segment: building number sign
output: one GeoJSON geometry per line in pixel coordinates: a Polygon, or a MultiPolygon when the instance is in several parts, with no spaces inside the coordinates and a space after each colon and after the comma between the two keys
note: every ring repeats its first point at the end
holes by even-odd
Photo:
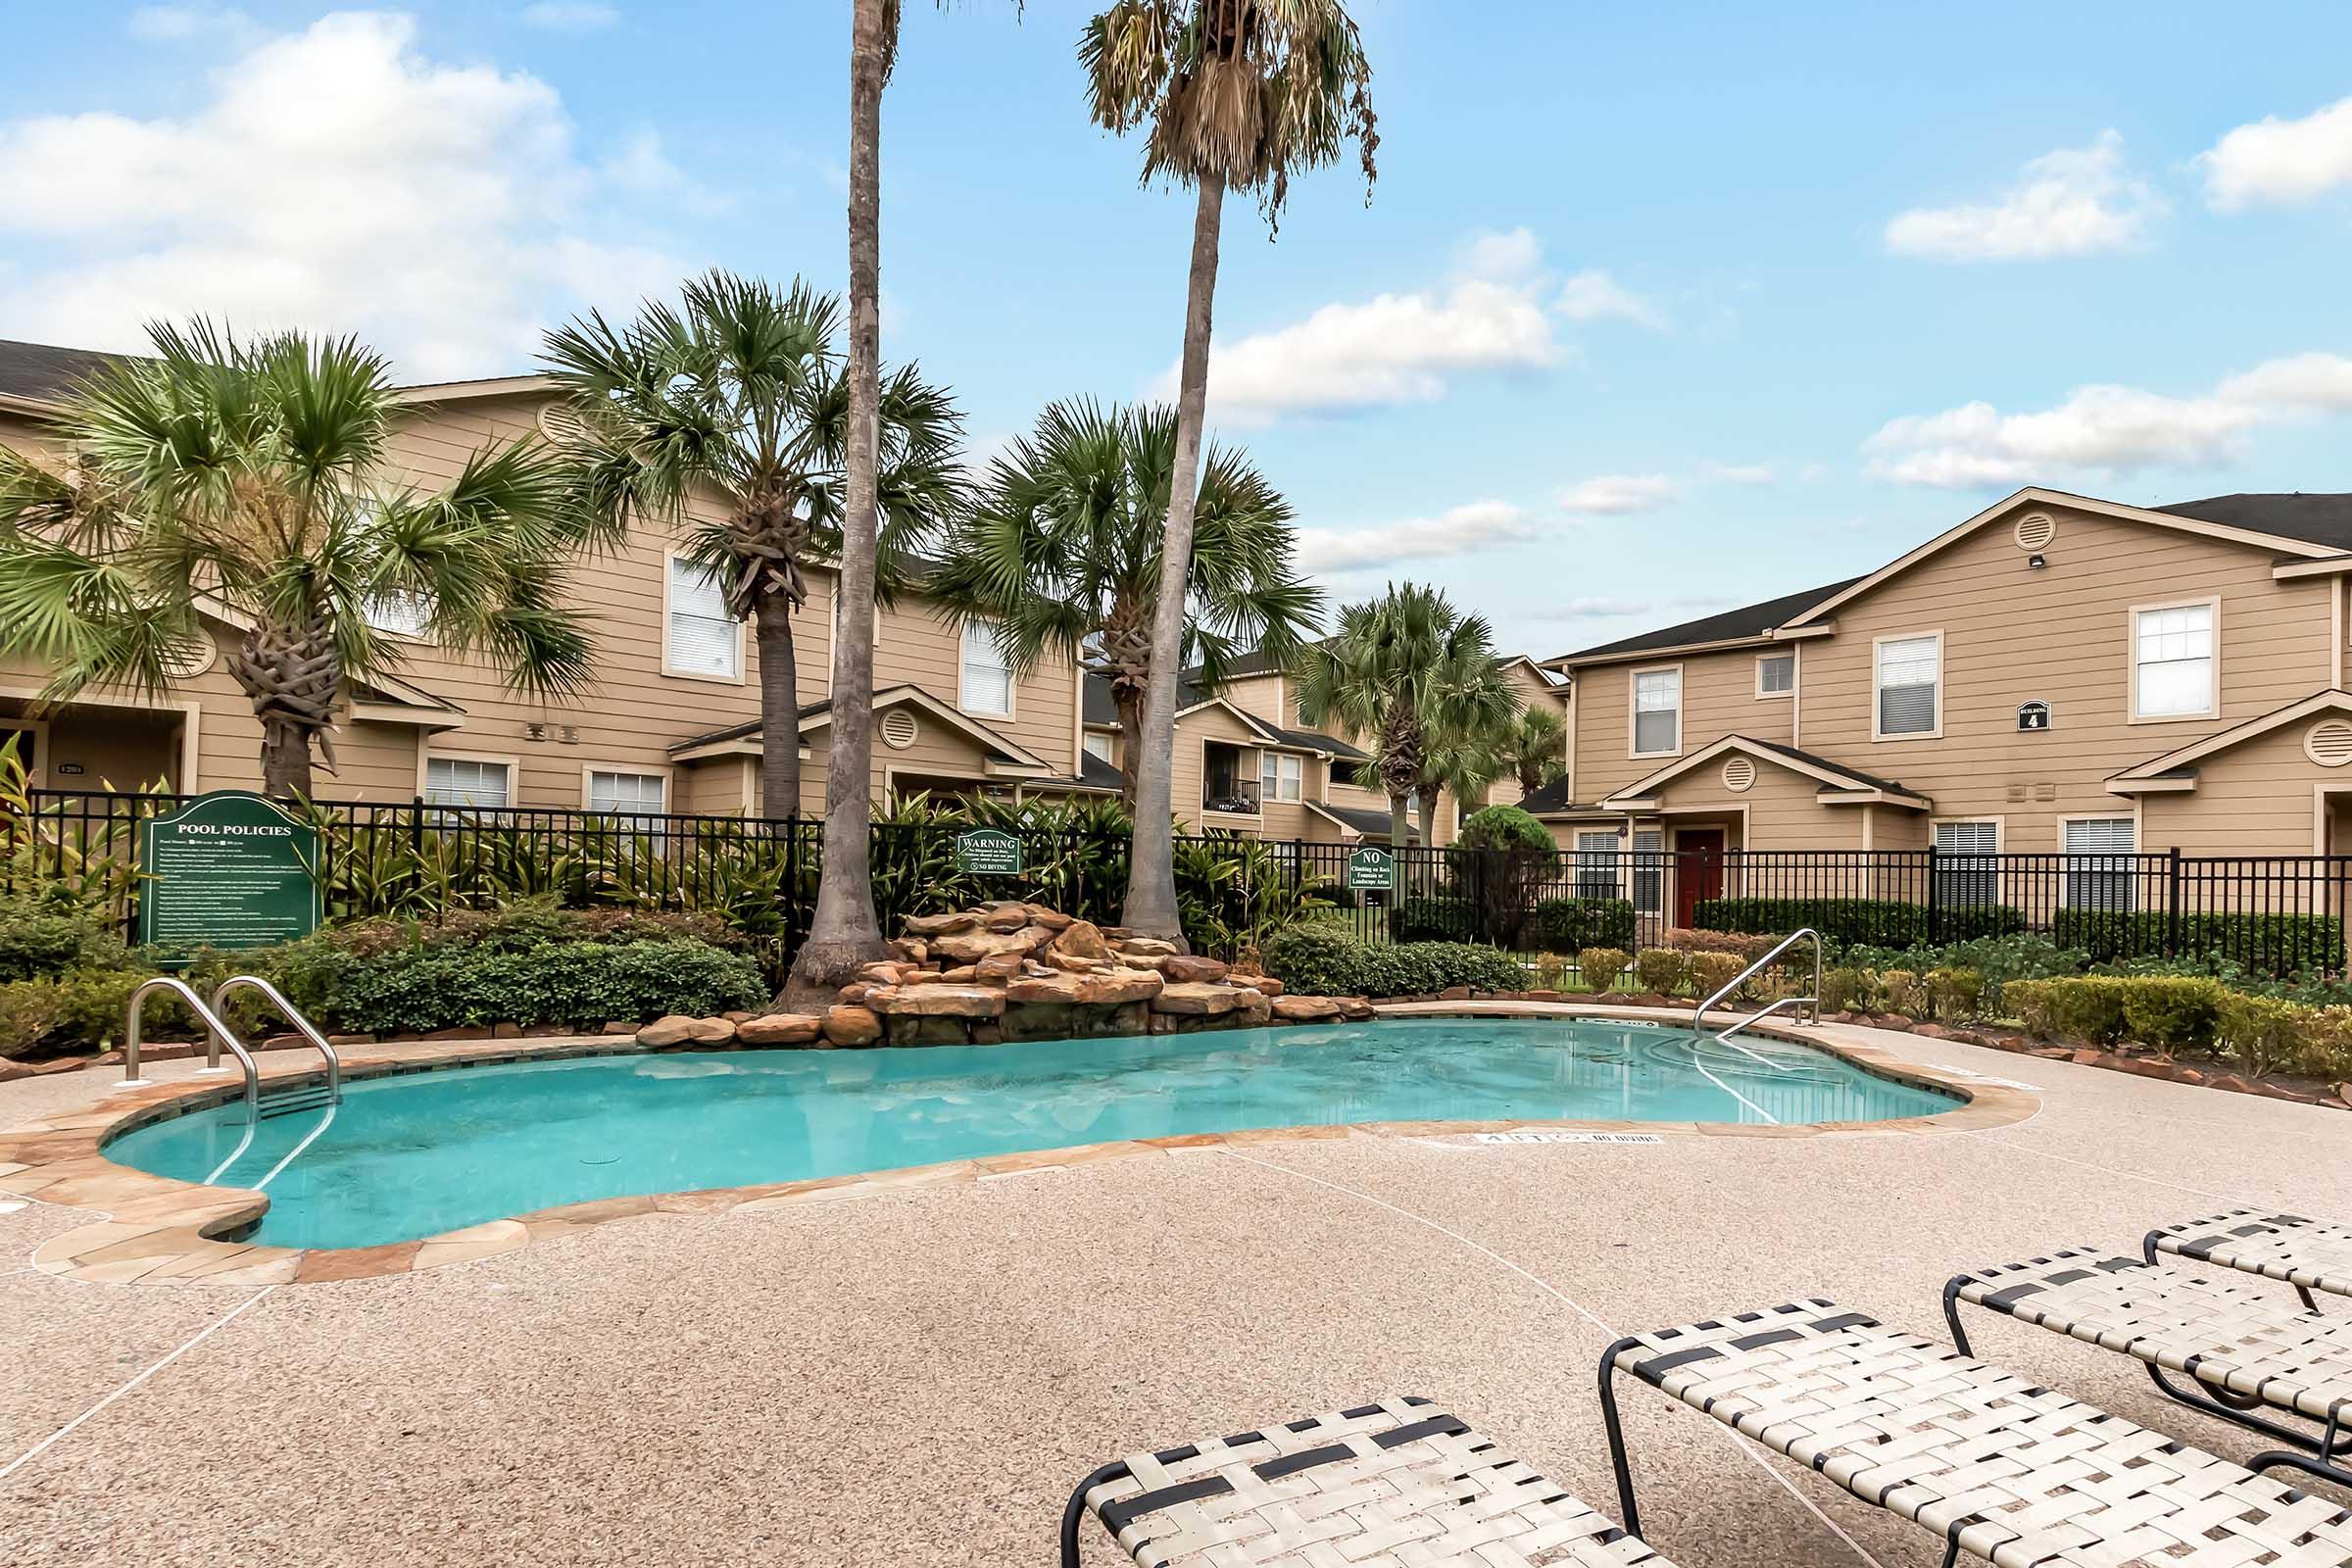
{"type": "Polygon", "coordinates": [[[2022,732],[2045,731],[2050,728],[2051,717],[2049,704],[2041,701],[2030,701],[2020,706],[2017,711],[2017,729],[2022,732]]]}

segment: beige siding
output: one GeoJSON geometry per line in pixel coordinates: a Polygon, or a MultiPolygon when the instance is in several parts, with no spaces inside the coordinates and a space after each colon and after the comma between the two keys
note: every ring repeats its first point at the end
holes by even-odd
{"type": "MultiPolygon", "coordinates": [[[[2303,739],[2312,725],[2335,715],[2324,713],[2280,727],[2197,762],[2197,789],[2192,793],[2157,793],[2141,798],[2139,845],[2144,852],[2178,848],[2189,856],[2274,856],[2324,853],[2317,817],[2321,788],[2352,794],[2352,769],[2321,767],[2306,756],[2303,739]]],[[[2132,802],[2109,796],[2114,808],[2099,814],[2132,815],[2132,802]]],[[[2352,846],[2341,846],[2335,853],[2352,853],[2352,846]]]]}
{"type": "MultiPolygon", "coordinates": [[[[2061,816],[2123,814],[2102,781],[2122,769],[2311,694],[2331,680],[2329,588],[2326,580],[2273,581],[2271,552],[2064,511],[2043,570],[2032,569],[2001,519],[1838,611],[1836,636],[1805,644],[1801,702],[1803,747],[1930,796],[1937,817],[2005,817],[2004,848],[2019,853],[2056,850],[2061,816]],[[2219,595],[2219,716],[2186,722],[2132,723],[2130,609],[2206,597],[2219,595]],[[1872,740],[1873,639],[1939,630],[1943,633],[1942,735],[1939,739],[1872,740]],[[2018,733],[2015,710],[2031,699],[2050,703],[2053,719],[2045,733],[2018,733]]],[[[2295,850],[2309,843],[2307,801],[2298,818],[2278,822],[2273,843],[2295,850]]]]}
{"type": "Polygon", "coordinates": [[[1631,681],[1636,671],[1680,664],[1682,672],[1681,755],[1697,751],[1730,734],[1789,745],[1794,706],[1788,698],[1757,699],[1754,650],[1739,650],[1600,666],[1576,672],[1575,790],[1578,801],[1598,801],[1669,763],[1671,756],[1632,758],[1631,681]]]}
{"type": "Polygon", "coordinates": [[[1720,761],[1698,766],[1657,792],[1662,810],[1672,823],[1687,825],[1728,825],[1732,830],[1730,845],[1759,850],[1853,850],[1862,848],[1866,807],[1827,807],[1818,802],[1820,780],[1759,758],[1755,760],[1755,782],[1744,792],[1733,792],[1725,785],[1720,761]]]}

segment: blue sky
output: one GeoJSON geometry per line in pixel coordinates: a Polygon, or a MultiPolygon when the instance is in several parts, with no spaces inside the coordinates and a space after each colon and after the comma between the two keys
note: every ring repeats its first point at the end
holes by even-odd
{"type": "MultiPolygon", "coordinates": [[[[1348,167],[1298,181],[1277,243],[1242,199],[1228,210],[1212,416],[1297,503],[1317,575],[1342,598],[1410,575],[1491,615],[1506,645],[1544,655],[1867,569],[2027,481],[2146,503],[2243,489],[2352,490],[2344,449],[2352,380],[2343,280],[2352,186],[2352,10],[2319,5],[1677,6],[1364,0],[1384,145],[1372,204],[1348,167]]],[[[526,369],[538,329],[590,303],[615,312],[706,266],[841,281],[847,3],[657,5],[648,0],[516,0],[336,13],[303,5],[23,7],[0,74],[0,336],[132,348],[142,318],[207,309],[241,322],[362,332],[419,379],[526,369]]],[[[1140,397],[1166,385],[1179,343],[1190,199],[1137,184],[1138,150],[1087,124],[1072,51],[1085,4],[972,0],[940,13],[913,2],[885,113],[885,351],[953,383],[985,451],[1057,396],[1140,397]]]]}

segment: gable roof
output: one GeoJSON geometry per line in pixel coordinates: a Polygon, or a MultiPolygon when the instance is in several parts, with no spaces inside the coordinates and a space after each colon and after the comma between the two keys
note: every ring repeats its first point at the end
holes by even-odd
{"type": "Polygon", "coordinates": [[[0,339],[0,396],[44,404],[62,397],[74,383],[122,357],[104,352],[0,339]]]}
{"type": "Polygon", "coordinates": [[[2352,552],[2352,493],[2237,493],[2159,506],[2154,511],[2326,547],[2332,550],[2352,552]]]}
{"type": "Polygon", "coordinates": [[[1865,772],[1830,759],[1783,745],[1733,734],[1672,761],[1647,776],[1610,794],[1602,805],[1630,808],[1646,801],[1669,782],[1728,753],[1738,750],[1814,779],[1820,783],[1819,800],[1827,805],[1886,804],[1917,809],[1931,808],[1931,799],[1906,789],[1900,782],[1865,772]]]}
{"type": "MultiPolygon", "coordinates": [[[[875,714],[900,706],[917,708],[969,739],[988,756],[992,766],[1002,764],[1007,772],[1048,774],[1052,768],[1044,760],[915,685],[902,683],[876,690],[871,704],[875,714]]],[[[762,722],[755,718],[687,738],[669,745],[666,751],[674,760],[689,761],[735,755],[757,755],[762,722]]],[[[830,700],[802,706],[798,710],[797,731],[802,737],[830,726],[830,700]]]]}
{"type": "Polygon", "coordinates": [[[1602,662],[1628,655],[1762,638],[1775,628],[1798,618],[1810,607],[1840,592],[1860,579],[1850,578],[1722,612],[1557,657],[1544,662],[1551,666],[1602,662]]]}
{"type": "MultiPolygon", "coordinates": [[[[1313,801],[1303,803],[1308,810],[1321,815],[1359,837],[1388,842],[1393,822],[1388,811],[1376,808],[1341,807],[1313,801]]],[[[1419,843],[1421,836],[1418,826],[1408,820],[1408,832],[1412,842],[1419,843]]]]}
{"type": "MultiPolygon", "coordinates": [[[[1179,716],[1209,705],[1221,706],[1234,713],[1267,745],[1320,753],[1342,760],[1363,760],[1368,754],[1345,740],[1314,730],[1278,725],[1241,708],[1228,699],[1206,695],[1196,685],[1188,682],[1179,692],[1179,716]]],[[[1107,676],[1090,672],[1085,678],[1082,697],[1082,721],[1089,728],[1115,730],[1119,722],[1107,676]]]]}
{"type": "Polygon", "coordinates": [[[2194,790],[2197,777],[2197,764],[2205,759],[2307,717],[2328,711],[2352,717],[2352,694],[2339,689],[2327,689],[2269,712],[2164,753],[2109,777],[2105,785],[2110,794],[2132,795],[2162,791],[2194,790]]]}

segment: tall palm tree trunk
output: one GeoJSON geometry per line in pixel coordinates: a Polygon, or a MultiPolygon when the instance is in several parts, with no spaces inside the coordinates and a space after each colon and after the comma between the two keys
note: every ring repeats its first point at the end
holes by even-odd
{"type": "Polygon", "coordinates": [[[798,815],[801,802],[800,741],[798,731],[797,657],[791,620],[792,604],[786,593],[772,592],[761,595],[755,611],[757,647],[760,664],[761,727],[760,791],[761,814],[771,818],[798,815]]]}
{"type": "Polygon", "coordinates": [[[849,425],[839,590],[843,596],[831,697],[823,870],[811,928],[794,963],[787,994],[806,1000],[848,981],[859,966],[884,955],[869,872],[871,741],[879,397],[879,151],[881,100],[887,73],[886,0],[855,0],[853,24],[849,219],[849,425]]]}
{"type": "Polygon", "coordinates": [[[1120,739],[1121,805],[1134,822],[1137,804],[1138,770],[1142,751],[1144,693],[1114,679],[1112,689],[1120,739]]]}
{"type": "Polygon", "coordinates": [[[1152,631],[1152,655],[1143,712],[1143,753],[1138,765],[1131,873],[1121,919],[1132,930],[1183,944],[1174,881],[1172,775],[1175,712],[1180,679],[1206,385],[1225,182],[1221,175],[1205,172],[1200,179],[1190,271],[1177,416],[1177,439],[1152,631]]]}
{"type": "Polygon", "coordinates": [[[1391,792],[1389,797],[1390,807],[1390,844],[1392,849],[1402,849],[1411,843],[1411,828],[1408,815],[1407,796],[1391,792]]]}

